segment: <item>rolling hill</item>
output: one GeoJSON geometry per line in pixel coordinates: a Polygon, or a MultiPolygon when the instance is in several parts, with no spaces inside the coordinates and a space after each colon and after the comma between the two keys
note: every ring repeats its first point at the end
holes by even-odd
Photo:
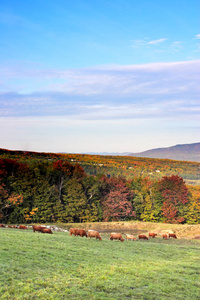
{"type": "Polygon", "coordinates": [[[20,162],[25,162],[29,164],[33,162],[50,162],[60,160],[67,161],[74,165],[78,163],[88,175],[106,174],[108,176],[122,176],[128,179],[130,179],[136,176],[148,177],[153,180],[161,179],[164,176],[179,175],[185,180],[187,184],[200,185],[200,162],[185,161],[155,158],[141,157],[131,156],[97,155],[65,153],[45,153],[26,151],[17,151],[2,149],[0,147],[0,159],[14,159],[20,162]]]}
{"type": "Polygon", "coordinates": [[[177,160],[188,161],[200,162],[200,143],[194,143],[192,144],[179,144],[171,147],[163,148],[159,148],[146,151],[138,153],[132,153],[128,154],[131,156],[138,157],[152,158],[169,159],[177,160]]]}

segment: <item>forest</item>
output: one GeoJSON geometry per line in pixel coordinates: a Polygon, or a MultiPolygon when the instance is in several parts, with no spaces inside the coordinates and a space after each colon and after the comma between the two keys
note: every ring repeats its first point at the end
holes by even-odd
{"type": "MultiPolygon", "coordinates": [[[[142,159],[125,157],[116,158],[108,157],[58,154],[12,151],[0,149],[0,222],[10,224],[28,223],[67,222],[88,222],[137,220],[141,221],[200,224],[200,185],[188,185],[180,174],[174,173],[161,176],[164,163],[171,169],[175,161],[144,159],[147,164],[141,163],[142,159]],[[136,170],[142,164],[142,169],[155,171],[159,176],[154,178],[136,170]],[[107,160],[110,165],[106,172],[102,168],[107,160]],[[124,164],[117,168],[117,160],[124,160],[124,164]],[[92,175],[92,167],[88,173],[89,166],[97,166],[92,175]],[[135,173],[131,175],[126,171],[134,169],[135,173]],[[124,166],[125,173],[119,171],[124,166]],[[111,167],[116,172],[111,173],[111,167]],[[86,156],[85,162],[81,163],[86,156]],[[88,168],[83,167],[87,164],[88,168]],[[132,163],[128,160],[132,159],[132,163]]],[[[186,163],[181,166],[181,162],[177,162],[176,167],[186,172],[185,164],[189,164],[187,171],[199,167],[199,163],[186,163]]]]}
{"type": "Polygon", "coordinates": [[[106,156],[100,155],[78,154],[52,153],[35,152],[25,151],[15,151],[3,149],[0,148],[0,158],[7,158],[16,159],[21,162],[27,162],[28,164],[32,161],[53,161],[60,160],[67,161],[74,165],[78,163],[88,175],[105,174],[108,176],[113,176],[117,177],[121,176],[129,179],[140,176],[143,177],[148,177],[152,180],[156,179],[160,179],[165,176],[178,175],[183,178],[186,183],[192,185],[200,185],[200,163],[196,162],[180,161],[165,159],[146,158],[129,156],[106,156]]]}

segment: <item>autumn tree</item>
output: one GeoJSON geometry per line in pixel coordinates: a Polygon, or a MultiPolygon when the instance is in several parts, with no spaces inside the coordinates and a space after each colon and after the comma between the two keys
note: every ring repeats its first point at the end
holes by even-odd
{"type": "Polygon", "coordinates": [[[7,222],[10,216],[10,215],[16,207],[19,207],[22,203],[24,199],[23,200],[23,195],[19,189],[18,191],[17,185],[15,179],[15,175],[23,166],[23,164],[19,163],[16,161],[12,159],[6,159],[2,160],[1,158],[0,163],[0,218],[5,222],[7,222]]]}
{"type": "Polygon", "coordinates": [[[8,220],[9,215],[12,210],[23,202],[23,196],[16,193],[13,193],[9,194],[5,187],[5,184],[1,183],[0,186],[0,220],[4,221],[4,222],[8,220]]]}
{"type": "Polygon", "coordinates": [[[190,186],[189,188],[188,186],[189,196],[189,200],[187,204],[187,210],[185,214],[186,222],[191,224],[195,224],[200,223],[200,187],[198,186],[190,186]]]}
{"type": "Polygon", "coordinates": [[[131,204],[132,193],[125,183],[126,183],[125,179],[121,178],[116,178],[112,177],[108,179],[104,178],[102,179],[107,182],[109,191],[108,192],[104,197],[102,205],[103,211],[103,217],[104,221],[117,220],[124,220],[129,219],[133,217],[135,217],[135,212],[133,211],[132,202],[131,204]]]}
{"type": "Polygon", "coordinates": [[[161,194],[162,199],[163,197],[162,213],[164,217],[165,222],[172,223],[183,223],[185,222],[184,213],[185,208],[188,201],[188,190],[182,178],[177,175],[173,175],[169,177],[166,176],[161,179],[158,183],[158,190],[161,194]]]}

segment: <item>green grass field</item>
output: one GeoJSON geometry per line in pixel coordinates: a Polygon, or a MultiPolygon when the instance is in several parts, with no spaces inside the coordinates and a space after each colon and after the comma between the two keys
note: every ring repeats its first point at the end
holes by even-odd
{"type": "Polygon", "coordinates": [[[0,299],[89,299],[111,299],[115,300],[132,299],[182,299],[200,299],[200,241],[183,239],[163,241],[160,237],[147,241],[126,241],[122,242],[110,241],[108,234],[102,234],[103,241],[78,237],[70,237],[68,233],[56,232],[52,235],[32,232],[32,230],[24,230],[4,228],[0,228],[0,299]]]}

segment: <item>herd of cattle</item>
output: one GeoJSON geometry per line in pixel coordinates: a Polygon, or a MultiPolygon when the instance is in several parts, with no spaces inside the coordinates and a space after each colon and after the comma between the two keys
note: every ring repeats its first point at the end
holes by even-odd
{"type": "MultiPolygon", "coordinates": [[[[102,238],[98,231],[92,230],[88,230],[88,234],[85,230],[76,228],[70,228],[70,236],[74,235],[75,236],[88,237],[92,238],[93,237],[97,239],[102,240],[102,238]]],[[[117,233],[113,232],[110,235],[110,240],[118,240],[122,242],[124,241],[124,238],[123,238],[121,233],[117,233]]],[[[138,238],[147,240],[150,238],[155,238],[157,235],[157,233],[149,232],[149,238],[145,235],[144,234],[138,235],[138,238]]],[[[177,238],[176,234],[169,233],[169,235],[165,234],[162,235],[163,239],[167,240],[169,238],[173,238],[177,239],[177,238]]],[[[132,240],[136,241],[136,240],[135,236],[128,234],[126,234],[126,240],[132,240]]]]}
{"type": "MultiPolygon", "coordinates": [[[[94,238],[95,238],[101,241],[103,239],[102,238],[98,231],[92,230],[88,230],[88,232],[87,233],[84,229],[74,228],[70,228],[70,236],[74,235],[75,236],[94,238]]],[[[36,225],[32,225],[33,232],[39,232],[44,233],[53,234],[52,230],[50,228],[46,228],[45,226],[36,225]]],[[[122,242],[124,241],[124,239],[121,233],[112,232],[110,235],[110,240],[118,240],[122,242]]],[[[157,233],[151,232],[149,232],[148,236],[143,234],[138,235],[138,240],[142,239],[147,240],[150,238],[155,238],[157,235],[157,233]]],[[[162,238],[166,240],[169,238],[173,238],[177,239],[177,238],[176,234],[172,233],[167,234],[169,235],[163,233],[162,238]]],[[[9,228],[28,229],[28,227],[24,225],[18,225],[20,226],[12,225],[8,225],[7,227],[9,228]]],[[[126,234],[126,240],[132,240],[136,241],[136,237],[130,234],[126,234]]],[[[6,227],[4,224],[0,224],[0,227],[6,227]]]]}
{"type": "MultiPolygon", "coordinates": [[[[42,233],[46,233],[53,234],[52,230],[43,226],[39,226],[33,225],[32,224],[33,232],[37,231],[42,233]]],[[[10,228],[24,229],[28,229],[28,227],[24,225],[18,225],[20,226],[12,225],[8,225],[7,227],[10,228]]],[[[6,226],[7,225],[1,224],[0,223],[0,227],[1,227],[5,228],[6,226]]]]}

